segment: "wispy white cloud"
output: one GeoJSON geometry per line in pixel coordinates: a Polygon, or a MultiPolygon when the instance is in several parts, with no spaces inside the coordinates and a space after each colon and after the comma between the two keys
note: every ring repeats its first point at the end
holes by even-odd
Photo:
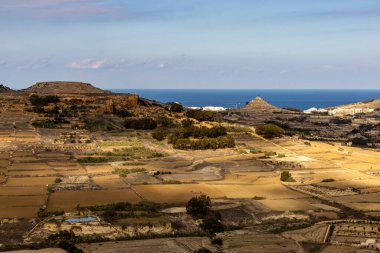
{"type": "Polygon", "coordinates": [[[68,65],[69,68],[78,69],[100,69],[105,67],[106,65],[106,60],[102,59],[96,59],[86,58],[88,59],[83,59],[71,62],[68,65]]]}

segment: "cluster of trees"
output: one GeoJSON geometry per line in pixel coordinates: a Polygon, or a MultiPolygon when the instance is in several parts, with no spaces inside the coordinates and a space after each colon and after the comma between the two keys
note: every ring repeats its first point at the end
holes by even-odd
{"type": "MultiPolygon", "coordinates": [[[[169,143],[173,145],[174,148],[186,150],[188,149],[197,150],[215,149],[222,148],[230,148],[235,147],[235,142],[232,137],[227,135],[227,131],[223,126],[218,126],[210,128],[206,127],[197,127],[192,125],[191,121],[184,121],[183,123],[186,127],[177,128],[175,132],[169,137],[169,143]]],[[[162,135],[165,133],[161,133],[162,135]]]]}
{"type": "Polygon", "coordinates": [[[352,122],[352,120],[351,119],[339,118],[332,118],[331,120],[330,118],[330,123],[337,124],[337,125],[344,124],[351,124],[352,122]]]}
{"type": "Polygon", "coordinates": [[[195,219],[202,219],[200,226],[203,230],[211,235],[215,236],[215,233],[220,233],[224,231],[224,225],[220,222],[221,218],[220,213],[215,212],[211,210],[211,198],[203,194],[202,195],[191,198],[188,203],[186,207],[187,213],[195,219]]]}
{"type": "Polygon", "coordinates": [[[110,131],[114,129],[106,120],[102,115],[99,115],[95,117],[88,117],[84,118],[84,128],[92,132],[101,131],[106,131],[106,130],[110,131]]]}
{"type": "Polygon", "coordinates": [[[278,126],[273,124],[263,124],[265,125],[260,125],[255,128],[257,134],[262,136],[265,138],[271,139],[276,137],[280,137],[285,134],[285,130],[278,126]]]}
{"type": "Polygon", "coordinates": [[[32,123],[33,126],[39,128],[45,128],[54,129],[59,127],[59,124],[66,124],[70,122],[68,121],[63,118],[58,118],[58,117],[51,120],[52,119],[38,120],[34,120],[32,123]]]}
{"type": "Polygon", "coordinates": [[[158,124],[157,120],[156,120],[152,118],[144,117],[146,118],[134,118],[126,119],[124,122],[124,127],[128,129],[141,130],[152,130],[156,128],[157,128],[158,124]]]}
{"type": "Polygon", "coordinates": [[[209,138],[205,137],[200,139],[193,139],[186,138],[174,139],[170,139],[169,143],[173,144],[173,147],[177,149],[187,150],[191,149],[192,150],[203,150],[212,149],[231,148],[235,147],[235,143],[234,139],[230,136],[219,136],[221,137],[213,138],[209,138]]]}
{"type": "Polygon", "coordinates": [[[176,130],[171,137],[172,138],[179,139],[192,137],[195,138],[201,138],[205,137],[212,138],[216,138],[220,136],[226,136],[227,134],[227,129],[221,126],[216,126],[211,128],[205,127],[199,127],[191,125],[192,126],[185,127],[181,127],[176,130]]]}
{"type": "Polygon", "coordinates": [[[217,122],[221,121],[221,115],[217,112],[212,111],[194,110],[189,110],[186,112],[186,116],[190,118],[193,118],[201,122],[204,121],[213,121],[217,122]]]}
{"type": "Polygon", "coordinates": [[[29,97],[29,100],[33,106],[45,106],[51,103],[57,103],[60,101],[58,96],[51,95],[43,96],[39,96],[34,94],[29,97]]]}

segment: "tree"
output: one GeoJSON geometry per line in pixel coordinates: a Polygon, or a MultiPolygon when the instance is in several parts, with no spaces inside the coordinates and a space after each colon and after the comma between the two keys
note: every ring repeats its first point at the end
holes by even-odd
{"type": "Polygon", "coordinates": [[[203,230],[213,235],[215,235],[215,233],[220,233],[224,231],[224,227],[223,225],[216,216],[217,215],[208,215],[203,221],[200,226],[203,230]]]}
{"type": "Polygon", "coordinates": [[[211,198],[203,194],[202,195],[191,198],[188,203],[186,207],[187,213],[193,217],[196,218],[202,218],[206,216],[209,212],[211,208],[211,198]]]}
{"type": "Polygon", "coordinates": [[[265,138],[271,139],[277,137],[281,137],[285,132],[285,130],[278,126],[273,124],[263,124],[265,125],[260,125],[255,128],[257,134],[262,136],[265,138]]]}
{"type": "Polygon", "coordinates": [[[285,182],[287,181],[292,177],[290,172],[288,171],[284,171],[281,173],[280,180],[285,182]]]}

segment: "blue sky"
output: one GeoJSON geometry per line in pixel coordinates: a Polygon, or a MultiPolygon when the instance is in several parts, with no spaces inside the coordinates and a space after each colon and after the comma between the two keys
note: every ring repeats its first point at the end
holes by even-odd
{"type": "Polygon", "coordinates": [[[0,0],[0,83],[16,88],[26,87],[38,81],[57,80],[67,80],[89,82],[103,88],[300,88],[380,88],[380,0],[320,0],[316,1],[302,0],[0,0]]]}

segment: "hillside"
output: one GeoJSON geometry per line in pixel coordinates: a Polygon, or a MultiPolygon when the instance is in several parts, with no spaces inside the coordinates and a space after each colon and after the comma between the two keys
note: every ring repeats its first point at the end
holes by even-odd
{"type": "Polygon", "coordinates": [[[270,104],[263,99],[259,97],[256,97],[256,98],[247,103],[243,108],[246,109],[255,110],[266,111],[270,111],[276,110],[280,109],[270,104]]]}
{"type": "Polygon", "coordinates": [[[28,93],[49,94],[109,94],[112,92],[97,88],[92,85],[87,83],[77,82],[66,82],[62,81],[56,82],[41,82],[37,83],[26,89],[21,90],[28,93]]]}
{"type": "Polygon", "coordinates": [[[9,92],[14,91],[8,87],[1,84],[0,85],[0,93],[9,92]]]}
{"type": "Polygon", "coordinates": [[[345,109],[360,108],[379,109],[380,107],[380,98],[376,99],[371,100],[351,104],[343,105],[331,108],[328,109],[345,109]]]}

